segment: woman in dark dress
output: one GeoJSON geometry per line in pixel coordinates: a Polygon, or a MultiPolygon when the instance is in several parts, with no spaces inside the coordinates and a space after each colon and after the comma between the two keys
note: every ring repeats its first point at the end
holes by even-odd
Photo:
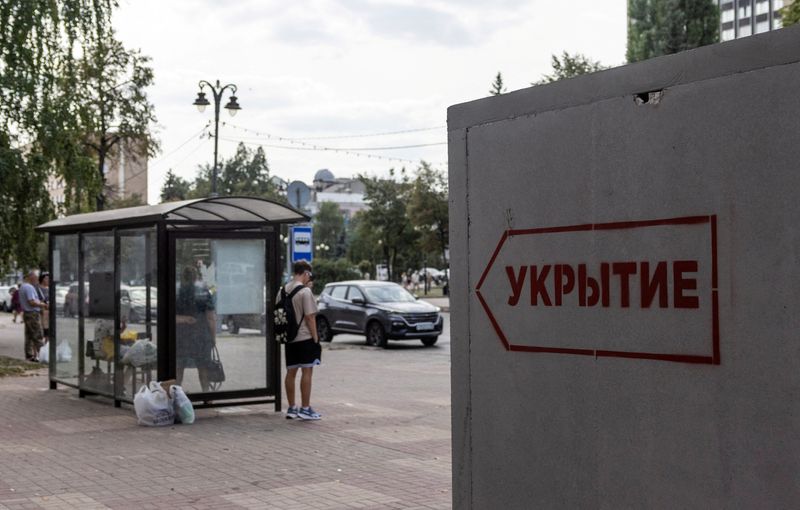
{"type": "Polygon", "coordinates": [[[176,352],[177,370],[176,377],[178,384],[182,383],[185,368],[197,368],[202,392],[210,392],[210,385],[208,379],[208,368],[212,360],[212,350],[215,344],[216,318],[213,299],[209,290],[199,278],[196,268],[187,265],[181,275],[181,283],[176,296],[176,352]]]}

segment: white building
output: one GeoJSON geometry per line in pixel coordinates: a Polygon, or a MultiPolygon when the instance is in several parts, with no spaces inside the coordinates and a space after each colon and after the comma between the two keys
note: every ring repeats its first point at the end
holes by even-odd
{"type": "Polygon", "coordinates": [[[782,24],[779,10],[783,7],[792,3],[792,0],[717,0],[720,11],[720,41],[726,41],[781,28],[782,24]]]}

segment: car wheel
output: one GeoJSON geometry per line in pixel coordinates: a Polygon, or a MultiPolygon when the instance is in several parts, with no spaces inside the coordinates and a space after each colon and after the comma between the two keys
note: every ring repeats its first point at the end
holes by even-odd
{"type": "Polygon", "coordinates": [[[316,322],[317,330],[320,341],[325,342],[332,342],[333,335],[327,320],[323,317],[317,317],[316,322]]]}
{"type": "Polygon", "coordinates": [[[438,335],[437,337],[425,338],[421,339],[421,341],[425,347],[430,347],[436,344],[438,340],[438,335]]]}
{"type": "Polygon", "coordinates": [[[232,334],[238,334],[239,332],[239,326],[238,326],[233,318],[229,318],[226,323],[228,327],[228,332],[232,334]]]}
{"type": "Polygon", "coordinates": [[[129,322],[132,323],[138,323],[140,322],[140,318],[135,310],[130,310],[129,315],[129,322]]]}
{"type": "Polygon", "coordinates": [[[382,325],[377,321],[373,321],[369,323],[367,330],[367,343],[370,345],[385,348],[387,345],[387,340],[385,331],[382,325]]]}

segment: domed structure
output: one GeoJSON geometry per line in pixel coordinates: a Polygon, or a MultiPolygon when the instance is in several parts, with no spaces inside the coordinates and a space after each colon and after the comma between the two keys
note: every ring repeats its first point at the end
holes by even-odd
{"type": "Polygon", "coordinates": [[[335,178],[333,174],[330,170],[326,169],[321,169],[316,172],[314,178],[314,182],[320,181],[323,182],[334,182],[335,178]]]}

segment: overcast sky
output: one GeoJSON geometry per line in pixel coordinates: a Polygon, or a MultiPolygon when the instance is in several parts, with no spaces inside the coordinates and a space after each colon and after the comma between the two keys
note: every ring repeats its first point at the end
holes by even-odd
{"type": "Polygon", "coordinates": [[[213,162],[213,140],[198,136],[205,125],[213,120],[213,107],[200,114],[193,105],[199,79],[238,84],[241,110],[233,119],[223,110],[220,123],[220,159],[231,156],[239,140],[264,146],[273,176],[310,182],[317,170],[328,167],[338,178],[359,174],[386,175],[391,167],[413,169],[421,158],[446,170],[446,107],[486,96],[496,73],[501,71],[509,91],[524,88],[550,70],[550,55],[561,51],[580,52],[609,66],[624,63],[626,28],[626,3],[622,0],[525,1],[495,0],[488,2],[473,0],[315,0],[290,2],[263,0],[169,0],[122,0],[113,23],[129,48],[138,48],[151,57],[156,81],[149,94],[156,108],[162,152],[150,161],[149,203],[156,203],[168,168],[191,180],[199,164],[213,162]],[[385,133],[405,130],[418,131],[393,135],[345,138],[319,138],[385,133]],[[366,149],[427,144],[442,145],[378,151],[366,149]],[[307,149],[311,146],[350,149],[350,153],[307,149]],[[367,154],[411,160],[407,162],[368,158],[367,154]]]}

